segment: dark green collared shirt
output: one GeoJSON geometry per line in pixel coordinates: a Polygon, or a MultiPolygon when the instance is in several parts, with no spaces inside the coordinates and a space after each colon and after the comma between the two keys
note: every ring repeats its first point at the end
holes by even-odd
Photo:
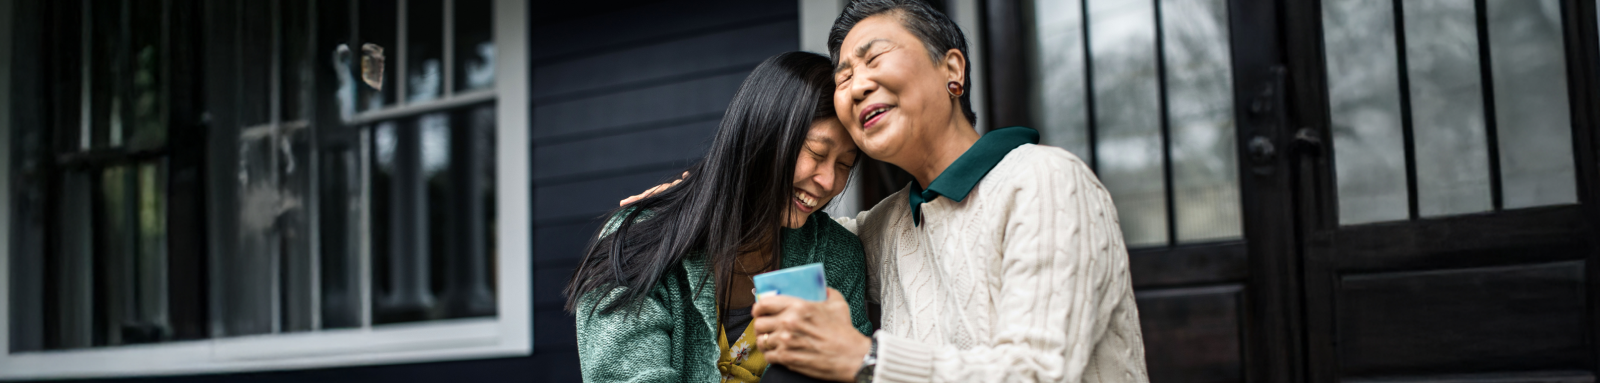
{"type": "Polygon", "coordinates": [[[920,208],[923,203],[931,202],[942,195],[956,202],[961,202],[978,182],[1012,150],[1024,144],[1037,144],[1039,139],[1038,131],[1025,127],[1016,126],[993,130],[985,134],[929,184],[927,189],[923,190],[918,183],[912,181],[909,199],[914,225],[920,226],[921,215],[920,208]]]}

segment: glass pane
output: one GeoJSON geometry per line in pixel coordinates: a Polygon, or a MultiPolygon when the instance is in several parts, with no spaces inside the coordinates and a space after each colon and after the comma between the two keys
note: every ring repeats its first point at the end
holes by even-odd
{"type": "Polygon", "coordinates": [[[123,90],[119,80],[125,79],[122,68],[119,64],[125,60],[122,37],[125,32],[121,17],[121,3],[111,3],[106,6],[88,9],[91,53],[87,63],[90,94],[88,100],[89,136],[80,149],[112,147],[121,146],[124,128],[122,114],[124,101],[119,93],[123,90]]]}
{"type": "Polygon", "coordinates": [[[376,165],[372,184],[374,208],[373,252],[373,321],[380,324],[494,315],[497,311],[494,295],[493,134],[496,107],[484,105],[443,113],[427,114],[408,121],[382,123],[375,129],[376,165]]]}
{"type": "Polygon", "coordinates": [[[315,113],[318,125],[337,125],[352,118],[357,108],[358,94],[368,88],[360,81],[360,45],[351,46],[350,42],[358,39],[350,35],[355,32],[350,24],[352,3],[347,1],[318,2],[314,8],[317,17],[315,27],[317,40],[309,60],[307,73],[314,79],[317,114],[315,113]]]}
{"type": "Polygon", "coordinates": [[[439,183],[446,185],[442,198],[430,200],[430,206],[440,206],[444,213],[444,235],[449,237],[448,247],[431,255],[435,262],[444,261],[447,274],[437,279],[445,282],[444,288],[438,291],[444,302],[445,317],[451,318],[495,315],[497,311],[494,285],[494,170],[494,147],[495,105],[484,105],[455,112],[449,138],[450,162],[447,178],[430,180],[430,184],[439,183]]]}
{"type": "Polygon", "coordinates": [[[76,172],[67,172],[61,179],[62,196],[58,209],[60,216],[57,259],[52,267],[55,302],[54,335],[47,337],[47,348],[58,349],[88,348],[94,345],[94,269],[95,265],[94,244],[96,229],[93,212],[94,180],[91,174],[76,172]]]}
{"type": "Polygon", "coordinates": [[[339,148],[323,152],[321,156],[319,212],[320,226],[321,304],[322,328],[348,328],[361,326],[361,280],[359,264],[361,225],[361,208],[362,188],[357,151],[351,148],[339,148]]]}
{"type": "Polygon", "coordinates": [[[114,345],[156,342],[166,339],[170,333],[166,312],[166,251],[165,232],[166,222],[164,165],[152,163],[133,166],[114,166],[101,171],[99,234],[99,249],[105,252],[101,256],[101,282],[107,287],[96,307],[105,319],[105,338],[96,344],[114,345]]]}
{"type": "Polygon", "coordinates": [[[280,202],[277,231],[282,247],[278,266],[282,271],[279,278],[279,332],[307,331],[315,329],[313,318],[316,310],[313,286],[313,264],[311,234],[311,217],[307,205],[311,188],[311,146],[309,130],[301,129],[289,130],[285,128],[275,140],[277,153],[275,167],[280,202]]]}
{"type": "Polygon", "coordinates": [[[162,77],[166,63],[162,62],[168,54],[161,38],[166,26],[163,22],[163,3],[156,1],[142,0],[129,3],[130,20],[128,54],[127,73],[130,90],[127,96],[129,100],[127,107],[129,131],[124,132],[130,147],[137,149],[153,148],[164,144],[166,136],[165,107],[162,83],[168,79],[162,77]]]}
{"type": "Polygon", "coordinates": [[[493,23],[492,0],[458,0],[453,2],[454,10],[455,39],[454,43],[455,87],[457,91],[463,91],[486,88],[493,84],[495,76],[495,55],[496,49],[492,39],[493,23]]]}
{"type": "Polygon", "coordinates": [[[1325,54],[1333,138],[1340,224],[1353,224],[1408,219],[1408,207],[1399,95],[1398,68],[1394,36],[1391,0],[1323,0],[1325,54]]]}
{"type": "Polygon", "coordinates": [[[357,60],[354,71],[357,75],[360,98],[358,111],[376,110],[395,103],[394,76],[393,71],[386,68],[386,55],[393,55],[392,49],[397,47],[397,3],[391,0],[361,0],[358,6],[359,27],[360,31],[358,36],[361,46],[350,47],[357,60]]]}
{"type": "Polygon", "coordinates": [[[1487,1],[1493,77],[1495,94],[1494,100],[1499,144],[1502,179],[1503,206],[1509,209],[1544,205],[1576,203],[1575,175],[1562,27],[1558,0],[1535,1],[1487,1]]]}
{"type": "Polygon", "coordinates": [[[1419,215],[1426,217],[1486,211],[1492,209],[1487,148],[1474,5],[1471,0],[1404,0],[1406,44],[1418,190],[1419,215]]]}
{"type": "MultiPolygon", "coordinates": [[[[311,37],[312,23],[309,0],[280,1],[282,48],[281,60],[282,90],[280,97],[280,121],[307,120],[311,118],[312,95],[309,93],[314,83],[315,70],[325,70],[328,61],[324,59],[314,59],[311,37]]],[[[328,7],[328,4],[319,3],[317,7],[328,7]]],[[[339,35],[347,34],[340,31],[339,35]]]]}
{"type": "Polygon", "coordinates": [[[1166,216],[1159,111],[1159,93],[1155,57],[1155,21],[1153,3],[1146,1],[1088,0],[1096,116],[1099,177],[1112,195],[1119,215],[1125,240],[1129,247],[1166,244],[1168,237],[1166,216]]]}
{"type": "Polygon", "coordinates": [[[406,62],[407,102],[418,102],[436,99],[442,95],[443,79],[442,66],[443,48],[443,2],[439,0],[411,0],[406,3],[407,31],[407,41],[404,54],[406,62]]]}
{"type": "Polygon", "coordinates": [[[138,298],[135,294],[138,290],[136,269],[133,265],[137,257],[137,242],[134,230],[137,218],[136,209],[138,188],[134,170],[124,166],[114,166],[101,172],[99,196],[102,211],[97,221],[100,236],[95,239],[99,242],[99,261],[100,283],[104,285],[106,292],[96,303],[97,316],[102,316],[105,336],[96,345],[118,345],[131,342],[123,338],[123,325],[137,320],[138,298]]]}
{"type": "Polygon", "coordinates": [[[233,251],[217,252],[212,255],[216,263],[211,269],[214,275],[223,275],[227,278],[213,278],[214,296],[213,337],[271,333],[279,329],[278,313],[279,279],[283,241],[278,229],[278,223],[286,203],[278,178],[276,158],[280,149],[270,136],[241,139],[238,145],[238,178],[228,181],[237,182],[235,194],[229,197],[237,207],[238,223],[233,251]]]}
{"type": "Polygon", "coordinates": [[[1230,53],[1226,6],[1225,0],[1162,0],[1164,41],[1173,181],[1177,238],[1181,242],[1238,238],[1242,233],[1238,187],[1230,53]]]}
{"type": "Polygon", "coordinates": [[[1038,81],[1034,83],[1035,104],[1033,108],[1043,144],[1064,148],[1087,162],[1091,161],[1088,138],[1084,50],[1082,32],[1082,8],[1077,1],[1035,1],[1033,5],[1035,34],[1034,67],[1038,81]]]}
{"type": "MultiPolygon", "coordinates": [[[[426,201],[422,212],[424,234],[427,238],[426,247],[420,256],[426,259],[428,296],[439,297],[445,287],[451,248],[457,238],[453,237],[451,222],[453,208],[450,197],[453,182],[450,176],[451,154],[451,119],[447,114],[430,114],[421,116],[415,122],[421,133],[422,180],[424,189],[422,196],[426,201]]],[[[441,317],[434,313],[429,319],[441,317]]]]}
{"type": "Polygon", "coordinates": [[[370,234],[370,287],[368,299],[373,303],[372,310],[376,311],[380,301],[389,289],[390,279],[389,267],[393,233],[390,227],[394,221],[392,184],[396,173],[397,124],[392,121],[384,121],[372,127],[371,142],[370,178],[368,187],[370,191],[369,212],[370,234]]]}
{"type": "Polygon", "coordinates": [[[237,84],[240,100],[236,105],[239,126],[245,127],[262,125],[272,122],[272,109],[274,94],[273,80],[274,50],[278,49],[274,44],[279,36],[275,35],[272,16],[275,11],[276,2],[260,1],[239,2],[239,10],[244,16],[228,21],[229,25],[237,21],[240,35],[231,52],[220,54],[235,54],[239,61],[237,84]]]}
{"type": "Polygon", "coordinates": [[[132,330],[124,329],[124,339],[130,343],[169,340],[172,332],[168,317],[167,260],[167,180],[165,162],[143,164],[138,167],[138,198],[136,207],[138,251],[134,267],[136,272],[137,302],[135,320],[131,322],[132,330]]]}
{"type": "Polygon", "coordinates": [[[386,232],[384,252],[373,252],[374,302],[372,316],[377,324],[437,319],[436,301],[433,289],[433,267],[428,255],[437,241],[429,228],[439,222],[430,217],[430,195],[429,170],[442,169],[445,156],[439,156],[439,143],[429,141],[439,139],[438,130],[448,126],[448,118],[441,114],[431,114],[398,124],[380,123],[377,139],[379,173],[384,175],[382,184],[375,178],[373,186],[374,194],[382,194],[387,201],[382,205],[375,205],[374,210],[387,210],[382,220],[374,217],[374,232],[386,232]]]}

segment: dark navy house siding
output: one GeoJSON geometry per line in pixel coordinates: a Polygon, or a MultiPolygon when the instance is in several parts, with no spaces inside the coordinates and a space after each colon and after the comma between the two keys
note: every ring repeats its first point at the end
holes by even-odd
{"type": "Polygon", "coordinates": [[[602,214],[615,207],[618,200],[676,175],[701,156],[739,83],[760,60],[778,53],[798,49],[798,6],[793,0],[688,1],[624,5],[531,6],[529,50],[532,68],[532,155],[534,255],[532,264],[534,349],[531,357],[275,372],[126,379],[136,381],[207,382],[580,382],[573,318],[562,310],[562,288],[602,214]]]}

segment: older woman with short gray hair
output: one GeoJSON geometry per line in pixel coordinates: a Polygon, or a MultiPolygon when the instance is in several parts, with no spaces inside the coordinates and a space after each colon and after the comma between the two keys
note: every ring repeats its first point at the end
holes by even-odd
{"type": "Polygon", "coordinates": [[[866,251],[869,271],[868,298],[883,304],[882,329],[869,338],[851,326],[849,306],[834,293],[827,302],[809,302],[782,296],[763,298],[754,307],[756,340],[768,361],[816,378],[839,381],[930,382],[1044,381],[1049,382],[1147,382],[1144,352],[1126,250],[1110,195],[1083,161],[1059,148],[1036,145],[1038,132],[1019,126],[978,134],[967,91],[971,83],[964,35],[948,17],[918,0],[863,0],[850,3],[836,22],[828,39],[835,66],[835,112],[863,153],[906,170],[917,180],[856,218],[840,220],[860,236],[866,251]]]}

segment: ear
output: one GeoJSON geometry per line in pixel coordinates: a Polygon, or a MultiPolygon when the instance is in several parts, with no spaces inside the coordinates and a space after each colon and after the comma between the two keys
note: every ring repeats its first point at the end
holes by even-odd
{"type": "Polygon", "coordinates": [[[967,59],[959,49],[949,49],[944,55],[940,66],[946,73],[947,81],[956,81],[965,85],[966,68],[968,63],[967,59]]]}

